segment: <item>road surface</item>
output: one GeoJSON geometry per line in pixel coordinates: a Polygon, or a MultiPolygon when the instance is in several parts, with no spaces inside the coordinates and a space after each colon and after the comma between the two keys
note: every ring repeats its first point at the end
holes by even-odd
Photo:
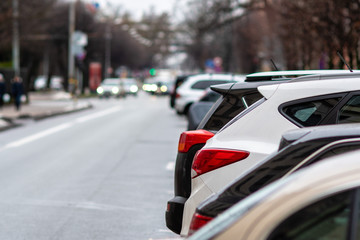
{"type": "Polygon", "coordinates": [[[144,93],[137,97],[128,97],[124,99],[92,99],[93,109],[39,121],[24,120],[23,126],[0,133],[0,239],[146,239],[174,239],[179,237],[166,229],[164,216],[167,200],[173,196],[173,169],[179,135],[186,127],[185,117],[177,116],[169,106],[168,97],[153,97],[144,93]]]}

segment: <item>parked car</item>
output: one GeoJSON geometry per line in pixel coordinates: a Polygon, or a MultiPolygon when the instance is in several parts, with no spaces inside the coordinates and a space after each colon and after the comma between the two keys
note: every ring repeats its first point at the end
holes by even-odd
{"type": "Polygon", "coordinates": [[[132,95],[137,96],[138,91],[138,87],[137,82],[135,78],[125,78],[120,80],[124,83],[123,84],[124,90],[126,95],[132,95]]]}
{"type": "Polygon", "coordinates": [[[180,87],[178,87],[177,92],[175,104],[174,108],[178,114],[187,114],[191,104],[199,100],[203,95],[205,90],[212,85],[235,82],[242,82],[245,80],[245,76],[240,75],[226,74],[198,74],[200,75],[195,75],[187,78],[185,82],[182,83],[180,87]]]}
{"type": "Polygon", "coordinates": [[[174,108],[177,94],[177,90],[180,85],[189,77],[193,75],[179,75],[181,76],[177,76],[174,84],[172,89],[170,93],[170,107],[173,108],[174,108]]]}
{"type": "Polygon", "coordinates": [[[203,240],[207,239],[230,240],[234,239],[249,240],[308,239],[347,239],[356,240],[360,234],[358,224],[360,214],[359,210],[360,176],[360,152],[356,151],[333,157],[325,161],[321,161],[297,172],[286,178],[279,180],[256,192],[220,215],[189,238],[191,240],[203,240]]]}
{"type": "Polygon", "coordinates": [[[360,110],[360,73],[351,72],[341,74],[324,74],[296,78],[287,83],[282,83],[275,85],[261,86],[257,88],[263,97],[226,124],[216,135],[208,140],[203,148],[198,152],[194,158],[192,166],[191,196],[185,202],[181,235],[187,235],[192,217],[197,206],[209,196],[217,192],[245,171],[276,150],[282,133],[288,130],[299,128],[319,125],[338,124],[356,122],[360,121],[358,117],[360,110]]]}
{"type": "Polygon", "coordinates": [[[360,149],[360,124],[355,124],[333,125],[305,128],[289,131],[282,135],[279,152],[266,158],[244,174],[239,177],[232,183],[218,193],[210,197],[206,200],[197,208],[192,220],[190,227],[190,235],[194,232],[220,214],[234,205],[260,189],[279,179],[287,176],[301,169],[319,161],[342,153],[360,149]]]}
{"type": "MultiPolygon", "coordinates": [[[[50,81],[50,89],[53,90],[62,90],[63,88],[63,83],[64,81],[63,77],[59,76],[51,76],[50,81]]],[[[47,76],[45,76],[41,75],[43,76],[38,76],[34,81],[34,89],[37,90],[43,90],[47,89],[47,76]]]]}
{"type": "Polygon", "coordinates": [[[187,130],[193,130],[197,129],[198,126],[207,113],[216,101],[220,98],[221,94],[218,93],[209,88],[207,89],[206,89],[203,96],[197,101],[192,104],[189,109],[187,116],[188,125],[187,130]]]}
{"type": "Polygon", "coordinates": [[[175,166],[174,181],[174,197],[167,202],[166,219],[166,224],[169,229],[178,234],[180,234],[182,228],[184,204],[191,194],[191,167],[195,153],[205,145],[206,141],[210,138],[234,117],[257,101],[263,97],[258,91],[257,88],[262,85],[268,85],[280,83],[280,81],[265,81],[257,82],[231,83],[212,86],[212,90],[220,94],[220,98],[216,101],[199,124],[197,130],[183,132],[180,136],[175,166]]]}
{"type": "Polygon", "coordinates": [[[105,97],[112,97],[110,96],[117,97],[123,97],[126,95],[125,92],[124,86],[122,80],[119,78],[107,78],[103,80],[103,81],[97,89],[97,93],[100,98],[105,97]]]}

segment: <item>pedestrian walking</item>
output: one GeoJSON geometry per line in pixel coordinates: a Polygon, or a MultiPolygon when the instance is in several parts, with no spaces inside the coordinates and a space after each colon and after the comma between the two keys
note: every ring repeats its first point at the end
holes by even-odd
{"type": "Polygon", "coordinates": [[[0,72],[0,110],[3,106],[4,102],[4,95],[6,92],[6,87],[5,80],[2,74],[0,72]]]}
{"type": "Polygon", "coordinates": [[[15,107],[17,111],[19,111],[21,106],[21,98],[23,94],[24,91],[23,86],[22,80],[19,76],[15,76],[13,79],[12,84],[12,94],[14,98],[15,107]]]}

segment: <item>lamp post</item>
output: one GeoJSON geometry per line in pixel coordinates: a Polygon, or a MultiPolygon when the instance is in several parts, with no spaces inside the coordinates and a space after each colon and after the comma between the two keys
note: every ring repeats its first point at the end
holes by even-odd
{"type": "Polygon", "coordinates": [[[69,26],[68,50],[68,87],[70,87],[74,88],[74,61],[73,46],[72,48],[73,43],[72,42],[73,36],[75,29],[75,2],[70,2],[69,11],[69,26]]]}
{"type": "Polygon", "coordinates": [[[18,1],[19,0],[14,0],[12,1],[13,13],[13,29],[12,48],[12,54],[13,68],[15,76],[19,76],[20,74],[20,70],[19,57],[20,59],[19,52],[19,25],[18,21],[19,21],[18,1]]]}
{"type": "Polygon", "coordinates": [[[111,61],[111,41],[112,37],[111,28],[111,24],[107,18],[106,26],[105,39],[105,75],[106,77],[110,77],[111,61]]]}

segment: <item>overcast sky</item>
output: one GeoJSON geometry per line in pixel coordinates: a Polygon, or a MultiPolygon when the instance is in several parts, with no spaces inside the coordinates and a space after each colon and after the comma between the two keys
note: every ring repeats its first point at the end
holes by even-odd
{"type": "Polygon", "coordinates": [[[157,14],[161,13],[165,11],[172,15],[174,4],[177,1],[181,1],[179,0],[91,0],[94,2],[98,2],[100,5],[100,7],[105,6],[107,1],[116,6],[119,5],[123,11],[127,11],[131,13],[131,15],[137,19],[141,18],[143,12],[149,12],[149,11],[152,5],[153,6],[157,14]]]}

